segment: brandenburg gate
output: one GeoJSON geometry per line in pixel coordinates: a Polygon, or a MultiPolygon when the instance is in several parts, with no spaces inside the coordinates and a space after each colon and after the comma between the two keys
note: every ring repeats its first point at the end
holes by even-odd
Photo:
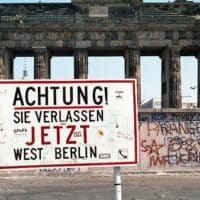
{"type": "Polygon", "coordinates": [[[125,61],[125,78],[136,78],[138,82],[138,104],[140,105],[141,99],[140,56],[160,56],[162,62],[161,71],[161,86],[162,108],[181,108],[181,93],[180,56],[196,56],[198,63],[198,107],[200,107],[200,3],[195,3],[191,1],[181,0],[165,3],[145,3],[141,0],[72,0],[71,3],[15,3],[0,4],[0,79],[13,79],[13,59],[17,56],[34,56],[34,79],[50,79],[50,60],[52,56],[74,56],[74,78],[79,79],[87,79],[88,75],[88,56],[123,56],[125,61]]]}

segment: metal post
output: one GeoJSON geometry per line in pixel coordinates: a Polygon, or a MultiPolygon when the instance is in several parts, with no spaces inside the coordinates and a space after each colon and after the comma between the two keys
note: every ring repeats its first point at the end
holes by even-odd
{"type": "Polygon", "coordinates": [[[122,200],[122,195],[121,180],[120,167],[114,167],[114,188],[115,196],[114,200],[122,200]]]}

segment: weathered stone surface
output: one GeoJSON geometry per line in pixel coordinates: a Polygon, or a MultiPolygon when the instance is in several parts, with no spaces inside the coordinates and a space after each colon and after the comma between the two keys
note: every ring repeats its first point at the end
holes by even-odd
{"type": "MultiPolygon", "coordinates": [[[[140,49],[127,49],[125,52],[125,77],[128,78],[133,78],[137,79],[137,90],[140,95],[141,93],[141,74],[140,57],[140,53],[141,55],[140,49]]],[[[137,99],[138,107],[140,107],[141,103],[141,98],[139,94],[137,99]]]]}
{"type": "Polygon", "coordinates": [[[81,49],[76,49],[74,53],[74,78],[79,79],[87,79],[88,77],[88,58],[87,51],[84,49],[79,48],[81,49]]]}
{"type": "Polygon", "coordinates": [[[50,63],[49,54],[48,50],[44,47],[40,46],[42,47],[35,47],[34,50],[35,55],[34,58],[35,59],[34,64],[35,64],[34,69],[35,79],[46,79],[50,78],[50,63]]]}

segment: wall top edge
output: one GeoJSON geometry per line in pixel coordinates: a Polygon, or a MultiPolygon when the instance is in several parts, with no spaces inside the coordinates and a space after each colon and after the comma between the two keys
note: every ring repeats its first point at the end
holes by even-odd
{"type": "Polygon", "coordinates": [[[114,4],[114,5],[118,3],[121,4],[121,3],[125,4],[130,3],[128,4],[133,4],[137,3],[147,5],[174,5],[172,4],[178,5],[176,4],[183,5],[200,4],[199,2],[188,1],[186,2],[132,2],[116,1],[110,2],[112,1],[105,1],[101,2],[97,1],[91,2],[80,2],[76,1],[78,2],[65,2],[67,3],[61,2],[29,2],[14,2],[16,3],[10,2],[1,2],[0,5],[56,5],[63,5],[80,4],[104,4],[102,3],[112,4],[110,5],[114,4]]]}
{"type": "Polygon", "coordinates": [[[139,113],[200,113],[200,108],[184,109],[168,108],[164,108],[162,109],[139,109],[139,113]]]}

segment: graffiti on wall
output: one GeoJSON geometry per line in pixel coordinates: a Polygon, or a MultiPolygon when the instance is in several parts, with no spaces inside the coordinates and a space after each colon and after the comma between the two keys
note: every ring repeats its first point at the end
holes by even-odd
{"type": "Polygon", "coordinates": [[[141,165],[142,169],[156,169],[163,168],[167,170],[170,169],[180,168],[195,167],[200,167],[200,113],[160,113],[144,114],[144,113],[139,116],[140,143],[141,159],[141,165]]]}
{"type": "Polygon", "coordinates": [[[74,175],[79,173],[80,172],[80,168],[45,168],[43,169],[39,169],[39,172],[43,175],[61,175],[59,174],[64,175],[74,175]]]}

